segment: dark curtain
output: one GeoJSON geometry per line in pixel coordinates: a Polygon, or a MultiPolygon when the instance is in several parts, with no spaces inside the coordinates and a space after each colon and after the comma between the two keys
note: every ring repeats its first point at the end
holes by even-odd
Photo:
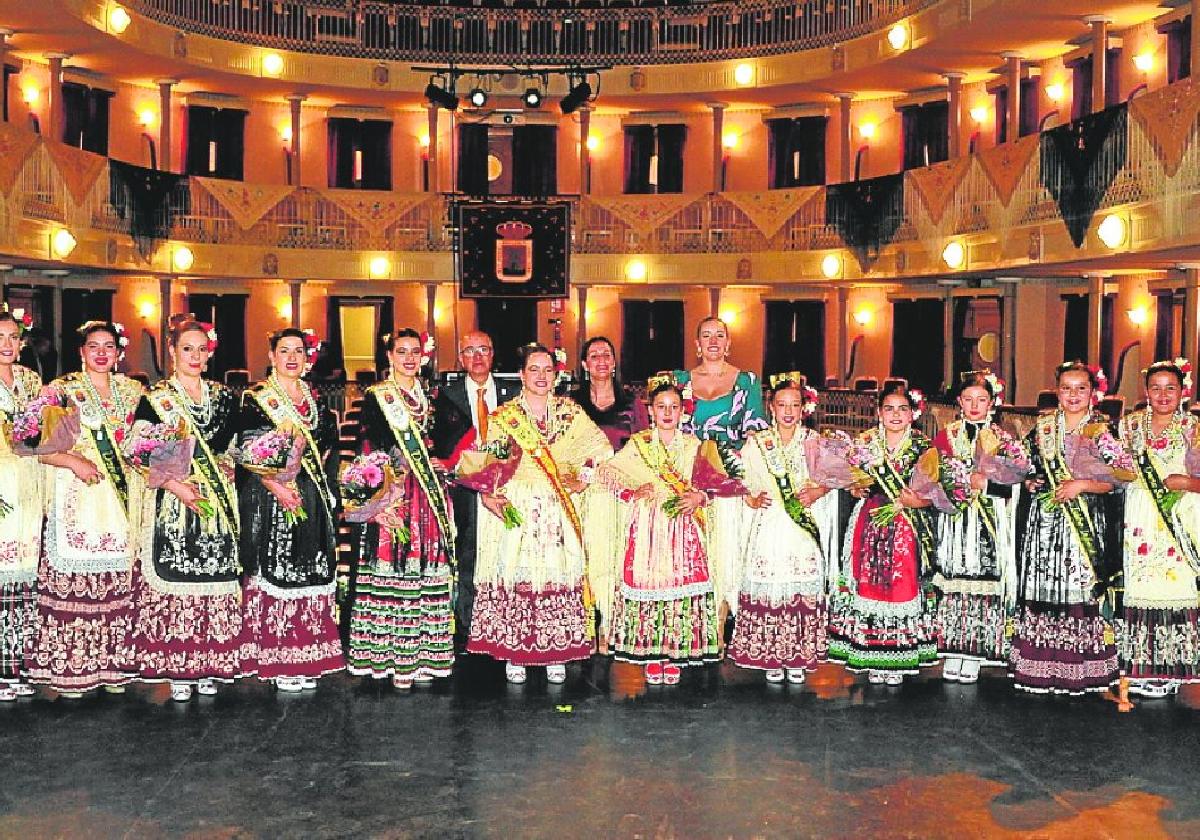
{"type": "Polygon", "coordinates": [[[823,387],[825,378],[825,304],[821,301],[767,301],[766,306],[764,376],[782,372],[799,371],[806,376],[808,384],[814,387],[823,387]]]}
{"type": "Polygon", "coordinates": [[[826,223],[835,228],[846,245],[853,251],[865,271],[878,257],[880,248],[891,242],[901,223],[903,211],[904,177],[902,173],[870,179],[830,185],[826,191],[826,223]]]}
{"type": "Polygon", "coordinates": [[[654,153],[654,127],[647,125],[631,125],[624,128],[624,138],[625,194],[644,194],[653,192],[653,188],[649,183],[651,159],[654,153]]]}
{"type": "Polygon", "coordinates": [[[112,321],[114,290],[100,290],[64,288],[62,293],[63,343],[62,371],[68,372],[81,370],[81,361],[79,353],[80,341],[76,331],[81,325],[90,320],[99,320],[112,321]]]}
{"type": "Polygon", "coordinates": [[[972,298],[953,298],[952,327],[953,379],[950,385],[957,383],[959,376],[972,368],[973,352],[979,339],[966,337],[966,325],[970,310],[972,298]]]}
{"type": "Polygon", "coordinates": [[[1038,79],[1026,79],[1021,82],[1021,99],[1019,113],[1019,136],[1023,137],[1036,133],[1040,122],[1039,105],[1040,92],[1038,79]]]}
{"type": "Polygon", "coordinates": [[[1063,295],[1065,307],[1063,354],[1063,361],[1078,360],[1087,360],[1087,295],[1073,295],[1063,295]]]}
{"type": "Polygon", "coordinates": [[[495,369],[504,372],[516,371],[518,367],[517,350],[520,346],[537,340],[537,302],[533,300],[482,298],[476,300],[477,324],[478,330],[493,338],[495,369]]]}
{"type": "Polygon", "coordinates": [[[994,114],[996,145],[1002,145],[1007,142],[1008,87],[1001,87],[995,91],[994,98],[995,107],[994,114]]]}
{"type": "Polygon", "coordinates": [[[1166,292],[1156,295],[1156,302],[1155,360],[1170,359],[1180,355],[1175,333],[1175,318],[1176,300],[1173,292],[1166,292]]]}
{"type": "Polygon", "coordinates": [[[1115,294],[1105,294],[1102,300],[1101,317],[1100,365],[1109,377],[1110,385],[1115,388],[1119,383],[1114,366],[1114,331],[1115,323],[1114,319],[1116,298],[1115,294]]]}
{"type": "Polygon", "coordinates": [[[768,120],[769,154],[768,169],[770,189],[779,189],[812,185],[823,185],[825,181],[825,144],[828,119],[824,117],[800,117],[802,118],[768,120]]]}
{"type": "Polygon", "coordinates": [[[150,253],[156,241],[168,238],[177,212],[187,214],[190,203],[187,176],[141,167],[115,160],[110,160],[110,203],[119,217],[128,222],[130,234],[142,255],[150,253]]]}
{"type": "Polygon", "coordinates": [[[91,88],[81,84],[66,82],[62,85],[64,112],[63,136],[59,139],[65,144],[104,156],[108,154],[110,98],[114,95],[108,91],[91,88]]]}
{"type": "Polygon", "coordinates": [[[908,301],[896,301],[893,305],[892,354],[891,376],[906,379],[911,386],[920,389],[927,395],[938,393],[942,388],[944,343],[943,301],[938,298],[908,301]]]}
{"type": "Polygon", "coordinates": [[[409,325],[395,324],[394,311],[394,299],[390,296],[375,297],[331,296],[327,299],[327,323],[322,358],[321,371],[314,366],[314,374],[326,377],[340,370],[345,377],[344,347],[343,345],[340,312],[342,305],[377,305],[379,315],[377,332],[374,338],[375,356],[375,374],[380,377],[388,364],[386,351],[382,339],[384,335],[391,334],[394,330],[409,325]]]}
{"type": "Polygon", "coordinates": [[[622,326],[621,377],[626,383],[643,382],[657,371],[680,369],[684,364],[684,308],[682,300],[630,300],[622,300],[622,326]]]}
{"type": "Polygon", "coordinates": [[[556,139],[558,129],[554,126],[540,125],[528,125],[514,127],[512,148],[513,166],[512,192],[518,196],[539,197],[554,195],[557,191],[556,165],[557,159],[556,139]]]}
{"type": "Polygon", "coordinates": [[[386,296],[378,299],[380,303],[379,329],[376,338],[375,364],[377,376],[382,377],[384,372],[389,366],[387,355],[387,348],[383,341],[383,336],[392,334],[399,329],[410,326],[419,332],[423,331],[423,325],[417,324],[397,324],[395,317],[394,297],[386,296]]]}
{"type": "Polygon", "coordinates": [[[458,189],[462,193],[475,196],[485,196],[489,194],[488,177],[488,128],[486,124],[462,124],[459,128],[458,189]]]}
{"type": "Polygon", "coordinates": [[[244,140],[246,111],[238,109],[197,106],[188,106],[186,113],[186,174],[242,181],[244,173],[244,140]],[[210,144],[215,144],[215,160],[210,160],[210,144]]]}
{"type": "Polygon", "coordinates": [[[209,378],[222,382],[226,372],[232,369],[246,369],[247,360],[246,347],[246,309],[248,294],[189,294],[187,308],[199,320],[213,324],[218,334],[218,345],[209,362],[208,371],[209,378]]]}
{"type": "MultiPolygon", "coordinates": [[[[1190,76],[1190,52],[1191,46],[1190,15],[1182,21],[1171,25],[1165,31],[1167,38],[1167,80],[1169,84],[1190,76]]],[[[1155,358],[1166,358],[1160,355],[1155,358]]]]}
{"type": "Polygon", "coordinates": [[[902,109],[903,170],[921,167],[947,160],[949,155],[948,136],[949,111],[947,102],[931,102],[902,109]]]}
{"type": "Polygon", "coordinates": [[[392,122],[384,120],[362,120],[351,118],[328,118],[327,141],[328,157],[327,168],[329,184],[331,188],[378,190],[390,190],[392,182],[391,147],[392,122]],[[360,152],[362,157],[361,180],[355,181],[355,152],[360,152]]]}
{"type": "Polygon", "coordinates": [[[6,96],[3,97],[3,109],[2,118],[4,122],[9,122],[10,82],[10,77],[19,73],[19,68],[4,63],[3,68],[3,75],[2,82],[6,96]]]}
{"type": "Polygon", "coordinates": [[[679,193],[683,192],[684,166],[683,152],[687,126],[680,124],[666,124],[657,126],[658,154],[658,176],[657,193],[679,193]]]}
{"type": "Polygon", "coordinates": [[[1090,55],[1068,65],[1072,71],[1072,120],[1076,120],[1092,112],[1092,59],[1090,55]]]}
{"type": "Polygon", "coordinates": [[[1127,105],[1122,104],[1044,132],[1040,139],[1041,181],[1056,202],[1075,246],[1081,248],[1090,223],[1106,192],[1125,163],[1127,147],[1127,105]]]}

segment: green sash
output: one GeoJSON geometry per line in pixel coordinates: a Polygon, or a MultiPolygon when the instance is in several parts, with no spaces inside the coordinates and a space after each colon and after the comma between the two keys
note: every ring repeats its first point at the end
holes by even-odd
{"type": "MultiPolygon", "coordinates": [[[[122,508],[128,513],[128,500],[129,492],[123,457],[114,441],[115,433],[109,426],[109,419],[99,405],[91,406],[89,391],[79,379],[87,374],[80,373],[67,375],[62,381],[62,387],[66,394],[68,400],[75,403],[80,414],[81,425],[90,432],[101,461],[101,467],[116,492],[122,508]]],[[[114,378],[112,386],[115,398],[117,386],[114,378]]]]}
{"type": "Polygon", "coordinates": [[[443,546],[451,563],[455,562],[455,527],[443,489],[431,462],[430,457],[419,430],[405,407],[397,385],[391,381],[372,386],[368,393],[373,395],[413,473],[429,502],[439,526],[443,546]]]}
{"type": "Polygon", "coordinates": [[[251,393],[273,425],[278,427],[286,423],[295,427],[303,435],[306,445],[301,460],[302,467],[316,486],[327,516],[330,522],[334,521],[333,512],[337,506],[328,485],[320,457],[319,450],[305,422],[293,405],[290,398],[269,380],[260,387],[253,389],[251,393]]]}
{"type": "MultiPolygon", "coordinates": [[[[922,573],[926,571],[936,552],[936,539],[930,522],[922,510],[900,506],[899,514],[905,517],[912,527],[918,543],[922,573]]],[[[868,474],[874,479],[890,502],[896,503],[907,483],[895,468],[886,453],[886,443],[881,440],[880,445],[884,452],[882,468],[867,470],[868,474]]],[[[908,447],[913,445],[910,438],[904,445],[908,447]]],[[[870,435],[877,435],[878,431],[871,431],[870,435]]]]}
{"type": "MultiPolygon", "coordinates": [[[[980,518],[993,541],[993,545],[999,546],[996,515],[993,499],[985,492],[973,494],[972,503],[978,510],[980,518]]],[[[979,446],[977,438],[969,453],[963,451],[959,444],[968,441],[967,436],[960,431],[966,427],[962,421],[956,420],[948,424],[946,428],[947,437],[953,451],[953,455],[974,465],[974,457],[975,447],[979,446]]]]}
{"type": "Polygon", "coordinates": [[[778,488],[786,511],[792,521],[809,535],[820,547],[821,537],[817,524],[810,510],[802,504],[796,496],[797,489],[783,457],[783,443],[775,429],[771,428],[757,433],[753,437],[778,488]]]}
{"type": "MultiPolygon", "coordinates": [[[[1063,441],[1059,439],[1058,430],[1059,411],[1055,411],[1038,419],[1036,427],[1038,444],[1046,469],[1047,481],[1051,493],[1072,477],[1064,460],[1063,441]]],[[[1085,554],[1094,578],[1098,580],[1098,570],[1101,559],[1101,549],[1096,540],[1095,529],[1090,513],[1080,496],[1062,504],[1071,528],[1085,554]]]]}

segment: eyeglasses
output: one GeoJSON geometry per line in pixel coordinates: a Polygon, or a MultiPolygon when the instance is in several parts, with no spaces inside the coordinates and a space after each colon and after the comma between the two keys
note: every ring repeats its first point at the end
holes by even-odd
{"type": "Polygon", "coordinates": [[[489,346],[468,346],[460,350],[460,353],[465,356],[483,356],[492,354],[493,348],[489,346]]]}

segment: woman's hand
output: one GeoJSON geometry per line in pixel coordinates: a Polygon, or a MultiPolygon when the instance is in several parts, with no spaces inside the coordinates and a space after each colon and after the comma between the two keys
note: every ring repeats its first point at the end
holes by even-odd
{"type": "Polygon", "coordinates": [[[796,493],[796,497],[806,508],[811,506],[825,496],[828,492],[828,488],[817,485],[811,485],[805,487],[796,493]]]}
{"type": "Polygon", "coordinates": [[[102,476],[96,464],[84,456],[74,453],[69,453],[66,465],[73,473],[78,480],[90,486],[97,484],[102,480],[102,476]]]}
{"type": "Polygon", "coordinates": [[[1062,503],[1070,501],[1077,497],[1082,493],[1087,491],[1088,483],[1082,480],[1076,479],[1072,479],[1062,483],[1055,491],[1054,496],[1055,501],[1062,503]]]}
{"type": "Polygon", "coordinates": [[[866,499],[870,494],[870,487],[866,486],[860,486],[856,485],[849,488],[849,492],[854,498],[861,499],[866,499]]]}
{"type": "Polygon", "coordinates": [[[587,483],[576,475],[564,477],[562,480],[564,487],[570,492],[574,494],[582,493],[587,487],[587,483]]]}
{"type": "Polygon", "coordinates": [[[1164,484],[1168,490],[1175,492],[1197,492],[1195,488],[1198,482],[1187,475],[1179,474],[1171,474],[1164,479],[1164,484]]]}
{"type": "Polygon", "coordinates": [[[655,485],[651,482],[646,482],[635,490],[633,494],[634,500],[648,500],[653,498],[655,494],[655,485]]]}
{"type": "Polygon", "coordinates": [[[909,487],[904,487],[896,499],[903,507],[910,508],[921,508],[929,506],[931,502],[921,497],[917,494],[909,487]]]}
{"type": "Polygon", "coordinates": [[[184,506],[197,514],[201,513],[198,503],[203,497],[198,490],[192,483],[178,480],[172,480],[164,483],[163,488],[176,496],[184,506]]]}
{"type": "Polygon", "coordinates": [[[987,489],[988,483],[988,479],[984,474],[976,472],[971,474],[970,483],[971,489],[976,492],[983,492],[987,489]]]}
{"type": "Polygon", "coordinates": [[[679,510],[682,515],[690,516],[697,510],[703,507],[707,504],[708,500],[707,494],[700,491],[690,491],[683,494],[680,498],[679,510]]]}
{"type": "Polygon", "coordinates": [[[271,492],[282,507],[289,511],[293,511],[301,507],[301,499],[298,490],[291,487],[273,478],[263,477],[261,483],[271,492]]]}
{"type": "Polygon", "coordinates": [[[482,503],[486,509],[498,518],[503,520],[505,507],[509,505],[509,500],[502,494],[493,494],[485,493],[481,495],[482,503]]]}
{"type": "Polygon", "coordinates": [[[753,509],[760,509],[770,507],[772,501],[766,491],[756,494],[748,494],[743,497],[746,504],[753,509]]]}
{"type": "Polygon", "coordinates": [[[1044,488],[1046,483],[1044,478],[1033,478],[1025,480],[1024,484],[1027,491],[1032,494],[1040,492],[1044,488]]]}

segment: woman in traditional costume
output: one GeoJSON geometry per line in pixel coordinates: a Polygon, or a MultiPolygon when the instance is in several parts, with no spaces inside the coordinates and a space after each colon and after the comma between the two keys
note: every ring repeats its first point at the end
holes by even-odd
{"type": "Polygon", "coordinates": [[[275,681],[278,690],[291,692],[315,688],[318,676],[344,668],[344,660],[334,615],[336,530],[339,502],[336,492],[337,443],[338,437],[334,413],[319,403],[311,386],[300,379],[320,343],[309,333],[290,327],[274,334],[270,341],[271,376],[249,388],[243,396],[239,419],[238,457],[242,466],[238,479],[241,527],[240,554],[246,573],[244,596],[245,647],[242,671],[275,681]],[[298,471],[293,464],[281,471],[266,470],[256,454],[267,441],[293,440],[299,453],[298,471]]]}
{"type": "Polygon", "coordinates": [[[136,450],[158,446],[143,469],[149,486],[134,501],[132,516],[137,539],[133,581],[134,604],[133,659],[137,674],[146,681],[170,680],[172,699],[186,703],[196,690],[203,695],[215,695],[217,681],[229,682],[241,674],[242,639],[241,570],[238,554],[238,502],[229,450],[234,439],[237,417],[237,400],[226,387],[202,378],[217,341],[214,328],[187,315],[174,317],[167,341],[174,374],[151,388],[137,406],[132,433],[125,447],[136,464],[136,450]]]}
{"type": "Polygon", "coordinates": [[[609,649],[617,659],[644,664],[647,683],[678,684],[681,666],[701,664],[719,659],[720,630],[715,588],[706,541],[709,502],[716,496],[739,499],[746,491],[742,484],[726,475],[713,442],[702,442],[678,429],[682,413],[682,396],[673,381],[652,379],[650,389],[652,430],[636,433],[621,451],[600,470],[601,481],[632,507],[612,610],[609,649]]]}
{"type": "Polygon", "coordinates": [[[1200,596],[1197,589],[1197,576],[1200,572],[1200,423],[1183,409],[1191,395],[1191,370],[1185,359],[1152,364],[1145,373],[1147,408],[1127,414],[1120,423],[1121,438],[1133,458],[1137,479],[1126,488],[1124,516],[1124,585],[1123,608],[1115,622],[1121,674],[1129,679],[1129,691],[1156,698],[1174,692],[1182,682],[1200,682],[1200,596]]]}
{"type": "Polygon", "coordinates": [[[139,383],[113,371],[127,343],[122,326],[106,321],[90,321],[80,326],[82,371],[56,379],[50,386],[61,405],[79,413],[80,432],[71,451],[39,456],[49,466],[43,551],[38,576],[34,637],[28,656],[29,681],[46,684],[69,698],[101,686],[119,694],[131,677],[130,636],[132,629],[131,565],[135,545],[129,522],[130,469],[120,449],[130,430],[143,389],[139,383]]]}
{"type": "Polygon", "coordinates": [[[426,441],[431,419],[430,403],[418,377],[427,355],[421,335],[407,328],[388,339],[389,378],[367,390],[360,420],[362,452],[352,469],[372,469],[361,456],[383,454],[384,487],[379,510],[361,530],[350,622],[348,665],[352,674],[390,679],[398,690],[450,675],[453,661],[451,596],[455,534],[453,518],[440,473],[435,470],[426,441]]]}
{"type": "Polygon", "coordinates": [[[879,425],[858,437],[848,459],[862,482],[854,492],[860,499],[850,518],[842,559],[842,582],[837,592],[831,625],[830,659],[841,661],[852,671],[868,671],[869,682],[900,686],[904,677],[937,660],[924,583],[934,554],[934,526],[926,509],[931,503],[910,487],[918,460],[931,445],[929,439],[912,427],[921,407],[920,395],[901,381],[891,382],[880,391],[878,402],[879,425]]]}
{"type": "Polygon", "coordinates": [[[937,517],[938,538],[933,584],[940,594],[934,620],[945,681],[976,683],[981,665],[1005,665],[1008,659],[1007,620],[1016,599],[1015,494],[1013,488],[1029,472],[1029,458],[1022,445],[991,419],[1004,385],[989,371],[973,371],[962,374],[955,395],[960,414],[935,436],[933,442],[941,461],[941,472],[952,486],[939,505],[942,515],[937,517]]]}
{"type": "Polygon", "coordinates": [[[1104,497],[1115,489],[1117,478],[1109,467],[1120,466],[1122,453],[1105,416],[1093,411],[1093,398],[1103,391],[1103,373],[1080,362],[1060,364],[1056,372],[1059,408],[1041,415],[1026,439],[1033,470],[1018,510],[1018,600],[1009,666],[1017,688],[1033,692],[1078,694],[1107,689],[1117,678],[1118,664],[1112,629],[1101,614],[1101,600],[1119,576],[1121,559],[1112,516],[1104,497]]]}
{"type": "MultiPolygon", "coordinates": [[[[34,599],[42,534],[42,492],[41,469],[36,458],[17,455],[6,434],[0,436],[0,503],[6,510],[0,518],[0,701],[9,701],[35,693],[26,679],[25,653],[33,626],[34,599]]],[[[14,419],[41,392],[42,382],[37,373],[16,363],[22,347],[23,335],[30,325],[27,316],[20,320],[5,308],[0,315],[0,419],[10,427],[14,419]]]]}
{"type": "Polygon", "coordinates": [[[575,402],[552,394],[556,376],[555,360],[549,350],[539,344],[520,348],[522,393],[491,414],[485,441],[459,459],[460,482],[481,493],[475,599],[468,650],[506,661],[506,678],[515,684],[526,681],[526,666],[546,666],[548,681],[560,684],[566,679],[565,663],[590,657],[594,646],[591,597],[585,575],[584,528],[576,508],[576,496],[584,490],[590,470],[613,454],[608,439],[575,402]]]}
{"type": "Polygon", "coordinates": [[[772,426],[752,434],[741,452],[749,503],[751,507],[744,550],[741,558],[736,619],[728,657],[741,667],[764,670],[768,682],[803,683],[807,672],[826,659],[828,647],[827,557],[836,557],[837,522],[836,495],[809,479],[807,450],[816,433],[805,428],[803,422],[815,409],[817,396],[800,373],[784,373],[770,378],[772,426]]]}

